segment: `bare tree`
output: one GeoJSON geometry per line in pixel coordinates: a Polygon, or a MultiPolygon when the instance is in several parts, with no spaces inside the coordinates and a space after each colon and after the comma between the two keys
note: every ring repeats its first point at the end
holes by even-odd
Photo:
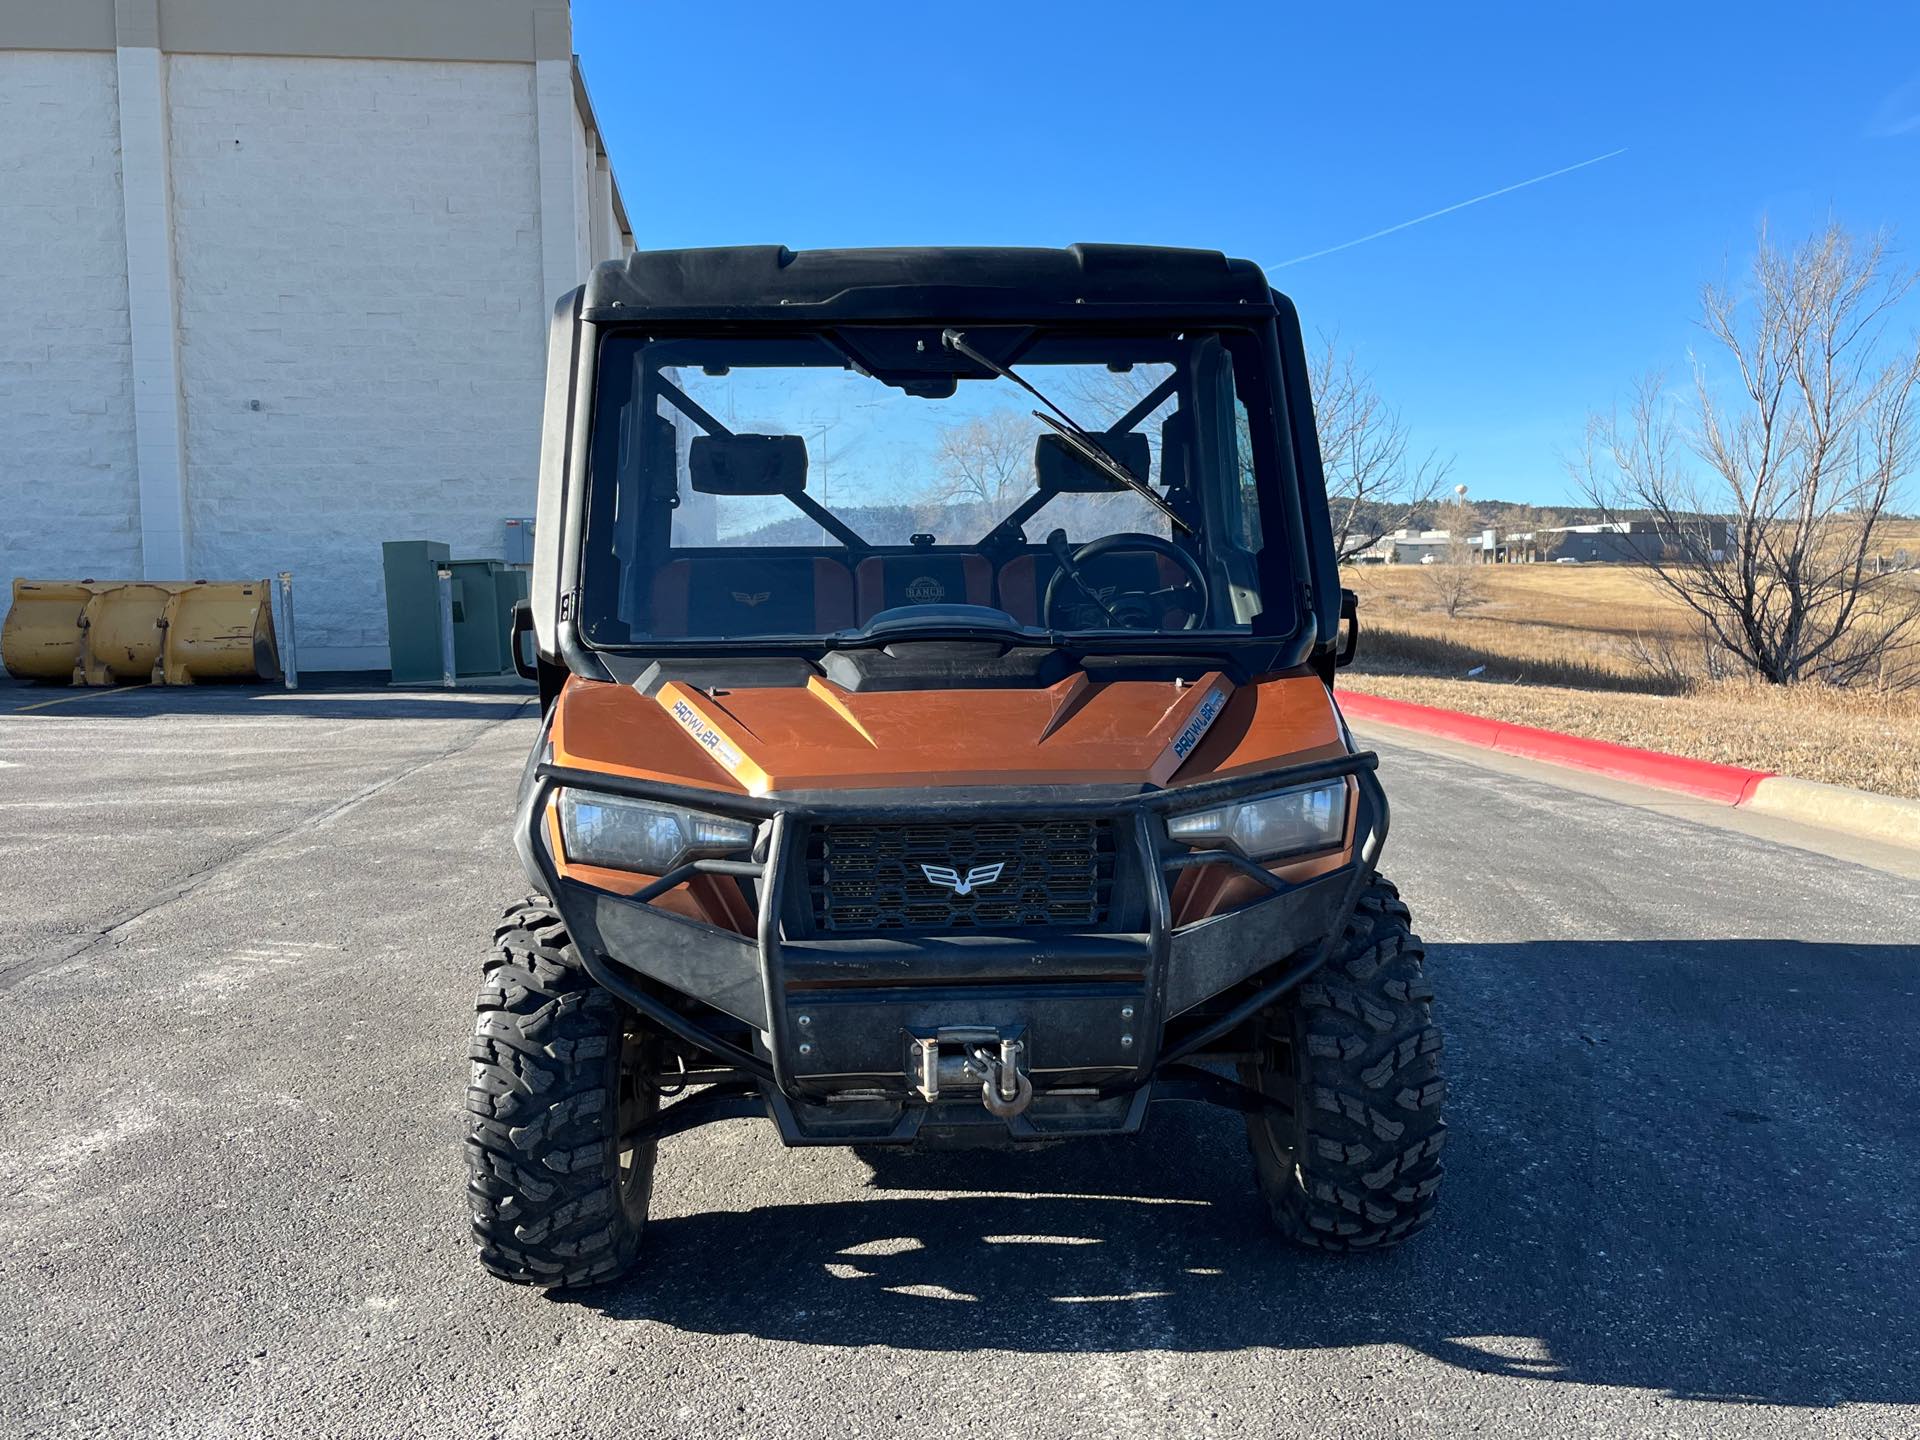
{"type": "MultiPolygon", "coordinates": [[[[1411,523],[1417,511],[1434,500],[1451,470],[1452,462],[1434,452],[1410,459],[1411,433],[1402,415],[1386,403],[1370,373],[1361,368],[1352,350],[1341,350],[1335,337],[1322,335],[1319,348],[1308,355],[1308,369],[1338,562],[1344,564],[1375,545],[1383,535],[1411,523]]],[[[1127,371],[1075,377],[1066,388],[1074,403],[1085,407],[1095,423],[1125,412],[1164,378],[1164,367],[1137,367],[1127,371]]],[[[1244,432],[1237,447],[1242,485],[1252,487],[1254,446],[1244,432]]],[[[1158,452],[1158,428],[1149,416],[1140,426],[1158,452]]]]}
{"type": "Polygon", "coordinates": [[[1432,452],[1410,461],[1410,430],[1402,415],[1386,403],[1371,375],[1360,367],[1353,351],[1340,349],[1335,338],[1322,335],[1320,347],[1309,358],[1309,372],[1338,560],[1342,564],[1374,546],[1385,534],[1409,524],[1417,511],[1432,502],[1451,470],[1452,462],[1432,452]]]}
{"type": "Polygon", "coordinates": [[[947,427],[940,436],[937,457],[943,487],[939,496],[945,503],[975,503],[997,512],[1009,509],[1031,491],[1035,426],[1026,416],[1014,410],[996,410],[947,427]]]}
{"type": "Polygon", "coordinates": [[[1445,550],[1430,562],[1422,558],[1422,584],[1427,593],[1449,618],[1455,618],[1462,610],[1486,602],[1485,576],[1474,562],[1476,553],[1465,537],[1470,520],[1462,512],[1454,521],[1445,550]]]}
{"type": "MultiPolygon", "coordinates": [[[[921,510],[927,516],[963,512],[971,523],[990,525],[1000,521],[1035,492],[1035,444],[1042,431],[1030,417],[1012,409],[1000,409],[958,422],[941,431],[936,453],[941,483],[921,510]]],[[[1117,488],[1110,491],[1055,496],[1029,523],[1035,533],[1058,524],[1076,538],[1132,529],[1164,534],[1165,524],[1156,511],[1130,492],[1117,488]]]]}
{"type": "Polygon", "coordinates": [[[1887,683],[1912,673],[1902,662],[1920,642],[1920,594],[1897,586],[1870,563],[1915,462],[1914,402],[1920,379],[1920,344],[1888,341],[1889,324],[1920,274],[1892,267],[1884,233],[1859,242],[1835,223],[1791,252],[1778,247],[1763,227],[1746,293],[1711,284],[1703,288],[1703,327],[1731,362],[1737,382],[1720,386],[1706,364],[1696,362],[1693,389],[1682,419],[1657,374],[1639,384],[1626,416],[1594,417],[1574,476],[1603,513],[1638,512],[1657,523],[1661,542],[1649,559],[1657,582],[1700,615],[1714,640],[1752,673],[1779,685],[1812,678],[1843,684],[1874,676],[1887,683]]]}

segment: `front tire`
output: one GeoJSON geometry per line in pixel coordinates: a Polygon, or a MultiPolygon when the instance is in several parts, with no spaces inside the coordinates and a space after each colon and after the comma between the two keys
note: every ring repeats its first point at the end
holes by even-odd
{"type": "Polygon", "coordinates": [[[1242,1066],[1242,1080],[1278,1102],[1272,1110],[1246,1117],[1258,1182],[1277,1228],[1291,1240],[1313,1248],[1338,1251],[1386,1248],[1424,1227],[1434,1211],[1442,1176],[1440,1155],[1446,1136],[1440,1033],[1431,1022],[1432,987],[1423,975],[1424,946],[1411,929],[1409,911],[1391,882],[1376,876],[1365,889],[1327,965],[1255,1021],[1254,1062],[1242,1066]]]}
{"type": "Polygon", "coordinates": [[[497,928],[477,1000],[467,1104],[469,1115],[467,1150],[472,1226],[484,1266],[501,1279],[546,1287],[577,1286],[611,1280],[630,1268],[638,1256],[650,1195],[657,1141],[622,1141],[622,1137],[657,1113],[658,1037],[634,1011],[592,981],[558,916],[543,900],[531,899],[509,909],[497,928]]]}

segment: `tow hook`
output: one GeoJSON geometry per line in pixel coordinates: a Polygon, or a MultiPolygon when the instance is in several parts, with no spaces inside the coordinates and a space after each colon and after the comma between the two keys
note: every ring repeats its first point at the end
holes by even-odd
{"type": "Polygon", "coordinates": [[[989,1069],[981,1087],[982,1103],[989,1112],[1003,1119],[1015,1117],[1027,1110],[1033,1096],[1032,1082],[1020,1067],[1024,1051],[1022,1041],[1008,1039],[1002,1041],[998,1056],[982,1046],[973,1053],[976,1061],[989,1069]]]}
{"type": "Polygon", "coordinates": [[[1033,1085],[1025,1070],[1025,1042],[982,1027],[948,1027],[930,1036],[916,1036],[918,1071],[916,1089],[929,1104],[940,1100],[944,1094],[964,1093],[977,1082],[982,1105],[994,1116],[1007,1120],[1026,1111],[1033,1097],[1033,1085]]]}

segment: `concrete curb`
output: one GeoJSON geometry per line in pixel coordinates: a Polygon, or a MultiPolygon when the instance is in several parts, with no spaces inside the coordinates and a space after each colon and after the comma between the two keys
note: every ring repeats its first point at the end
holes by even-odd
{"type": "Polygon", "coordinates": [[[1369,719],[1438,735],[1514,755],[1566,765],[1734,805],[1744,802],[1768,773],[1670,755],[1353,691],[1341,690],[1337,696],[1342,712],[1350,718],[1369,719]]]}
{"type": "Polygon", "coordinates": [[[1726,804],[1920,849],[1920,800],[1912,800],[1641,749],[1343,689],[1336,698],[1348,719],[1373,720],[1510,754],[1586,770],[1726,804]]]}
{"type": "Polygon", "coordinates": [[[1891,796],[1823,783],[1773,775],[1760,783],[1745,804],[1752,811],[1782,816],[1907,846],[1920,847],[1920,800],[1891,796]]]}

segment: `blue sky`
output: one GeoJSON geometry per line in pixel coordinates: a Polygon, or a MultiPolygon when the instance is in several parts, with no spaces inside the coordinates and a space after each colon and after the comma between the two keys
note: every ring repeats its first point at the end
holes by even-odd
{"type": "Polygon", "coordinates": [[[640,245],[1060,244],[1091,240],[1209,246],[1262,261],[1307,322],[1354,348],[1410,422],[1416,444],[1450,454],[1475,496],[1550,503],[1568,496],[1558,455],[1576,445],[1587,410],[1607,407],[1647,368],[1686,368],[1700,283],[1745,265],[1761,218],[1796,237],[1835,217],[1857,229],[1893,226],[1909,262],[1920,256],[1920,7],[1904,3],[1549,6],[1301,6],[1242,4],[671,5],[575,0],[575,37],[640,245]],[[1623,148],[1626,153],[1328,256],[1281,263],[1580,161],[1623,148]]]}

